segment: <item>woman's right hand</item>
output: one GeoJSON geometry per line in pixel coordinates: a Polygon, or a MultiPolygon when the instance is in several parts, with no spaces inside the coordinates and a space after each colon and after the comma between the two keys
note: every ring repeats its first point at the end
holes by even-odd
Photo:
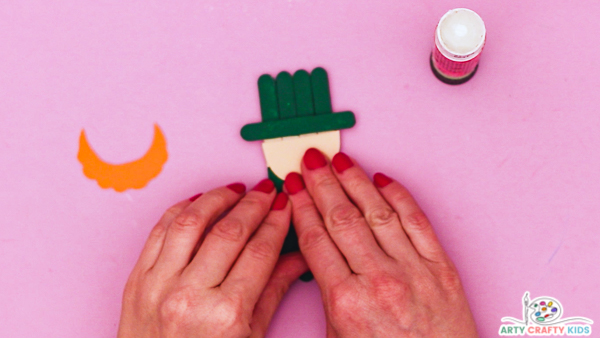
{"type": "Polygon", "coordinates": [[[296,173],[288,174],[284,185],[292,201],[294,225],[298,235],[300,248],[321,290],[327,319],[328,337],[477,337],[476,327],[455,267],[440,245],[428,220],[411,195],[402,185],[382,174],[375,175],[373,184],[356,162],[341,152],[333,157],[331,167],[324,155],[315,149],[309,149],[303,157],[302,176],[296,173]]]}

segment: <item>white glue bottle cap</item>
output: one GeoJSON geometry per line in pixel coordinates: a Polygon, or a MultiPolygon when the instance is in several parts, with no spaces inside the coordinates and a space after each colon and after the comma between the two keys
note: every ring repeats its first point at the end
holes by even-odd
{"type": "Polygon", "coordinates": [[[438,49],[443,55],[451,60],[458,61],[467,61],[477,56],[483,48],[485,41],[486,31],[484,23],[480,16],[473,11],[465,8],[458,8],[449,11],[441,18],[436,29],[435,42],[438,49]]]}

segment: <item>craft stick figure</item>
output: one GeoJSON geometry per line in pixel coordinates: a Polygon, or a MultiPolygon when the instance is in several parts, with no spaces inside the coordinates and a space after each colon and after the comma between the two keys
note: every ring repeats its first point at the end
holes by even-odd
{"type": "MultiPolygon", "coordinates": [[[[281,191],[285,177],[291,172],[300,172],[300,162],[306,150],[313,147],[319,149],[330,158],[340,151],[340,130],[353,127],[355,123],[355,115],[349,111],[333,113],[330,96],[329,83],[327,73],[323,68],[315,68],[310,74],[304,70],[297,70],[293,76],[287,72],[280,72],[275,79],[267,74],[261,76],[258,80],[258,84],[262,122],[245,125],[241,130],[241,137],[247,141],[263,140],[262,145],[268,172],[268,176],[275,184],[277,190],[281,191]]],[[[282,253],[297,251],[298,247],[296,235],[292,226],[283,247],[282,253]]]]}

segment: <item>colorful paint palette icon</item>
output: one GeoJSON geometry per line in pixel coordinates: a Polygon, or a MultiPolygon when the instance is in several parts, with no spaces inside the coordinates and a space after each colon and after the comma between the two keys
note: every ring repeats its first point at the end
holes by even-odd
{"type": "Polygon", "coordinates": [[[562,313],[562,309],[559,303],[555,300],[548,297],[541,297],[534,300],[530,307],[534,310],[531,314],[531,318],[534,322],[547,324],[554,321],[558,319],[562,313]]]}

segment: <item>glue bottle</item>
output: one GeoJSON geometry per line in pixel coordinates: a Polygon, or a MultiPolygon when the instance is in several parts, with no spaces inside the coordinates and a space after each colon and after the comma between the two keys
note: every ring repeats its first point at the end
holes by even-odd
{"type": "Polygon", "coordinates": [[[472,78],[477,71],[479,59],[485,43],[486,33],[484,22],[478,14],[471,10],[464,8],[457,8],[449,11],[443,15],[436,27],[434,45],[430,60],[430,66],[435,76],[444,83],[453,84],[460,84],[465,82],[472,78]]]}

